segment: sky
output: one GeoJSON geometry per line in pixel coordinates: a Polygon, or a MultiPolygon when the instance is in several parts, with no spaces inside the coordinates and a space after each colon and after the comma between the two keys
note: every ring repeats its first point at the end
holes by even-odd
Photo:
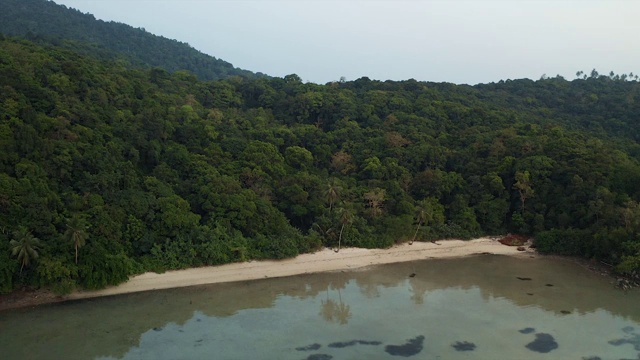
{"type": "Polygon", "coordinates": [[[233,0],[53,0],[57,3],[94,15],[97,19],[125,23],[158,35],[184,42],[205,53],[232,63],[236,67],[280,77],[295,73],[305,81],[322,84],[344,78],[348,81],[365,76],[377,80],[415,80],[466,84],[487,83],[510,79],[552,77],[559,75],[573,80],[577,71],[591,72],[594,68],[602,74],[640,73],[640,0],[552,0],[414,0],[410,1],[342,0],[233,0]]]}

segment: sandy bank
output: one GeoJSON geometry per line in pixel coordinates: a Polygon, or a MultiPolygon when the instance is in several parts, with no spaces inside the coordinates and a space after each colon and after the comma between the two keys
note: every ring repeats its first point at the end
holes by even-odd
{"type": "Polygon", "coordinates": [[[506,246],[488,237],[468,241],[454,240],[443,240],[436,243],[424,242],[415,242],[412,246],[406,243],[386,249],[343,248],[337,253],[330,249],[324,249],[315,253],[299,255],[295,258],[277,261],[255,261],[166,272],[161,274],[147,273],[132,277],[127,282],[120,285],[96,291],[78,291],[66,296],[57,296],[48,291],[18,292],[0,298],[0,310],[38,305],[48,303],[153,290],[219,283],[289,276],[302,274],[356,269],[374,265],[438,258],[449,258],[486,253],[519,256],[530,256],[534,250],[519,252],[516,247],[506,246]]]}
{"type": "Polygon", "coordinates": [[[482,238],[468,241],[454,240],[439,241],[435,244],[428,242],[416,242],[412,245],[403,244],[387,249],[342,248],[338,253],[328,248],[314,253],[300,255],[295,258],[277,261],[256,261],[174,271],[159,274],[155,273],[146,273],[133,277],[126,283],[98,291],[76,292],[66,297],[70,299],[74,299],[121,294],[134,292],[217,283],[252,280],[266,278],[291,276],[301,274],[355,269],[373,265],[402,262],[434,258],[456,257],[484,253],[527,256],[531,253],[517,251],[516,247],[504,246],[494,239],[482,238]]]}

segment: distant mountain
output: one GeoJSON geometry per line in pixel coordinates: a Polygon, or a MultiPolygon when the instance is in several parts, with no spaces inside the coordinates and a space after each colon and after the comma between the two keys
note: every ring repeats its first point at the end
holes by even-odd
{"type": "Polygon", "coordinates": [[[266,75],[236,68],[230,63],[203,53],[193,48],[188,44],[152,34],[141,28],[134,28],[123,23],[99,21],[92,14],[84,14],[77,10],[45,0],[0,0],[0,33],[11,36],[23,36],[33,41],[62,45],[84,54],[104,58],[123,58],[135,66],[161,67],[170,72],[181,70],[188,70],[202,80],[211,80],[227,78],[231,76],[241,76],[250,78],[261,77],[266,75]]]}

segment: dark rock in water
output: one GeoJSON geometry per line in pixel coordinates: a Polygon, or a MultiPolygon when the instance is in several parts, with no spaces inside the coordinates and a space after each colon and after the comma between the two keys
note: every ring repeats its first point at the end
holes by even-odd
{"type": "Polygon", "coordinates": [[[555,285],[548,283],[544,285],[548,287],[552,287],[555,285]]]}
{"type": "Polygon", "coordinates": [[[589,357],[582,357],[582,360],[603,360],[598,356],[591,356],[589,357]]]}
{"type": "Polygon", "coordinates": [[[530,296],[534,295],[534,293],[525,293],[530,296]]]}
{"type": "Polygon", "coordinates": [[[532,280],[531,278],[527,277],[515,277],[518,279],[524,281],[528,281],[532,280]]]}
{"type": "Polygon", "coordinates": [[[519,330],[520,333],[525,334],[529,334],[535,332],[535,329],[530,327],[529,327],[519,330]]]}
{"type": "Polygon", "coordinates": [[[471,351],[475,350],[476,346],[474,343],[468,342],[467,341],[461,342],[459,341],[451,345],[456,351],[471,351]]]}
{"type": "Polygon", "coordinates": [[[550,334],[542,333],[536,333],[536,340],[526,345],[529,350],[541,353],[547,353],[553,350],[558,348],[558,344],[555,340],[550,334]]]}
{"type": "Polygon", "coordinates": [[[559,312],[566,315],[567,314],[571,314],[571,311],[563,310],[562,310],[559,312]]]}
{"type": "Polygon", "coordinates": [[[627,344],[633,345],[636,351],[640,351],[640,334],[632,333],[631,332],[631,336],[623,339],[619,339],[613,340],[608,341],[609,344],[616,346],[627,344]]]}
{"type": "Polygon", "coordinates": [[[362,345],[373,345],[375,346],[383,344],[379,341],[367,341],[359,340],[358,343],[362,345]]]}
{"type": "Polygon", "coordinates": [[[423,345],[425,337],[421,335],[415,338],[408,340],[408,342],[402,345],[387,345],[384,350],[391,355],[396,356],[409,357],[415,355],[419,353],[423,350],[423,345]]]}
{"type": "Polygon", "coordinates": [[[316,343],[301,347],[294,348],[296,349],[294,350],[301,351],[309,351],[318,350],[321,346],[320,344],[316,343]]]}
{"type": "Polygon", "coordinates": [[[162,327],[154,327],[153,330],[157,332],[162,331],[162,327]]]}
{"type": "Polygon", "coordinates": [[[416,276],[416,273],[412,273],[408,276],[412,278],[416,276]]]}
{"type": "Polygon", "coordinates": [[[356,345],[357,343],[356,339],[348,342],[337,342],[331,343],[327,346],[329,347],[334,348],[343,348],[356,345]]]}
{"type": "Polygon", "coordinates": [[[630,334],[634,332],[635,330],[635,328],[631,326],[627,326],[623,328],[622,327],[622,331],[625,333],[630,334]]]}
{"type": "Polygon", "coordinates": [[[307,357],[307,360],[329,360],[333,358],[333,356],[326,354],[312,354],[307,357]]]}
{"type": "Polygon", "coordinates": [[[382,343],[379,341],[375,341],[355,340],[351,340],[353,341],[345,342],[337,342],[331,343],[327,346],[333,348],[342,348],[357,345],[357,344],[364,345],[379,345],[382,343]]]}

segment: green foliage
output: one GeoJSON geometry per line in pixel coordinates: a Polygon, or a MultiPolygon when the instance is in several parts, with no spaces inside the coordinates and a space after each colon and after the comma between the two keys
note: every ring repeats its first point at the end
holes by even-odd
{"type": "Polygon", "coordinates": [[[13,290],[13,279],[18,267],[18,262],[10,257],[10,251],[8,246],[8,241],[4,235],[0,233],[0,294],[8,293],[13,290]]]}
{"type": "Polygon", "coordinates": [[[44,286],[48,285],[51,286],[54,292],[59,295],[67,294],[71,292],[75,289],[78,272],[75,264],[69,263],[67,259],[59,258],[44,258],[39,261],[36,271],[38,275],[39,285],[44,286]]]}
{"type": "MultiPolygon", "coordinates": [[[[171,72],[183,70],[191,71],[203,80],[212,80],[234,76],[256,77],[265,75],[235,68],[229,63],[198,51],[188,44],[154,35],[141,28],[134,28],[125,24],[98,20],[92,15],[45,0],[0,0],[0,6],[3,10],[0,16],[0,32],[12,36],[26,36],[32,41],[70,48],[81,53],[109,59],[125,59],[136,66],[161,67],[171,72]]],[[[68,88],[69,78],[62,74],[54,74],[49,80],[53,85],[63,89],[68,88]]],[[[156,83],[161,83],[161,76],[156,75],[151,78],[156,83]]]]}
{"type": "Polygon", "coordinates": [[[255,80],[239,78],[203,83],[187,72],[129,68],[80,55],[62,47],[38,45],[21,39],[0,39],[0,228],[5,239],[0,252],[0,291],[27,284],[50,286],[62,294],[77,286],[93,289],[123,282],[132,274],[267,258],[286,258],[327,246],[387,247],[403,241],[463,238],[510,232],[533,234],[540,252],[578,255],[610,262],[626,273],[637,269],[637,240],[640,233],[640,148],[635,137],[640,103],[639,82],[594,78],[569,82],[561,79],[511,81],[472,87],[430,83],[359,80],[325,85],[305,84],[296,76],[255,80]]]}
{"type": "Polygon", "coordinates": [[[31,232],[24,227],[22,227],[14,232],[13,240],[10,241],[11,251],[11,255],[15,257],[21,263],[20,271],[27,267],[39,257],[38,251],[40,250],[41,244],[40,240],[32,235],[31,232]]]}
{"type": "Polygon", "coordinates": [[[534,243],[538,251],[542,253],[550,253],[563,255],[586,256],[588,251],[586,244],[587,245],[592,235],[588,230],[578,229],[553,229],[536,234],[534,243]]]}

